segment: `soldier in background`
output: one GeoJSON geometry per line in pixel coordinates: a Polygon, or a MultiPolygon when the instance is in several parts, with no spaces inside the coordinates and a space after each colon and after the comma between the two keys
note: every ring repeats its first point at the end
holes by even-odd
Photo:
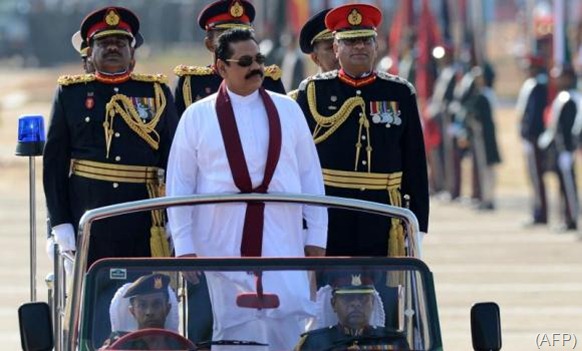
{"type": "Polygon", "coordinates": [[[497,142],[494,117],[494,113],[496,108],[496,99],[492,88],[495,75],[493,69],[489,64],[472,68],[472,74],[474,78],[473,85],[471,89],[471,96],[467,104],[467,117],[465,122],[470,135],[471,145],[471,151],[473,162],[473,168],[475,173],[479,196],[475,205],[478,210],[494,210],[495,171],[494,167],[501,162],[501,158],[497,142]]]}
{"type": "MultiPolygon", "coordinates": [[[[246,0],[218,0],[205,7],[200,13],[198,19],[198,25],[207,33],[204,42],[207,49],[214,54],[219,35],[228,29],[235,28],[241,28],[252,29],[252,25],[255,15],[255,10],[252,4],[246,0]]],[[[196,66],[178,65],[173,72],[179,77],[174,94],[177,112],[180,117],[185,109],[194,102],[216,92],[222,80],[215,68],[214,62],[209,66],[196,66]]],[[[285,90],[281,81],[281,69],[275,65],[265,67],[263,87],[274,92],[285,94],[285,90]]]]}
{"type": "Polygon", "coordinates": [[[550,120],[547,129],[538,139],[538,147],[549,150],[552,165],[559,178],[560,196],[560,211],[562,215],[562,223],[557,226],[558,231],[576,230],[579,209],[577,188],[575,172],[575,163],[574,153],[577,148],[577,139],[572,132],[579,108],[580,97],[576,89],[576,74],[572,66],[567,63],[562,66],[552,69],[551,76],[556,82],[558,93],[552,103],[551,108],[550,120]]]}
{"type": "Polygon", "coordinates": [[[526,58],[525,62],[528,73],[528,78],[523,84],[519,93],[516,107],[516,111],[520,120],[520,134],[527,167],[527,173],[533,193],[532,210],[531,216],[525,223],[526,226],[535,225],[545,225],[548,221],[548,212],[546,190],[545,183],[543,177],[546,167],[546,152],[538,146],[537,140],[544,131],[544,112],[548,102],[548,76],[545,67],[545,61],[542,57],[530,55],[526,58]]]}
{"type": "Polygon", "coordinates": [[[438,127],[440,137],[436,144],[429,150],[430,166],[430,180],[433,192],[436,193],[446,191],[448,182],[452,168],[451,161],[451,157],[446,157],[452,153],[453,148],[452,144],[453,138],[449,137],[447,133],[453,122],[449,107],[454,98],[454,91],[456,80],[457,69],[454,62],[454,52],[453,48],[450,44],[446,44],[441,47],[438,47],[433,50],[433,56],[439,61],[440,69],[438,76],[435,82],[434,92],[428,105],[428,116],[438,127]]]}
{"type": "Polygon", "coordinates": [[[81,58],[84,72],[88,74],[95,72],[95,69],[87,53],[88,49],[88,44],[82,39],[80,31],[76,31],[71,38],[71,42],[73,47],[79,54],[81,58]]]}
{"type": "MultiPolygon", "coordinates": [[[[319,73],[322,73],[339,69],[339,63],[333,50],[333,34],[325,26],[325,17],[331,9],[325,9],[316,14],[307,21],[300,31],[299,41],[302,52],[310,56],[311,60],[317,65],[319,73]]],[[[287,94],[296,100],[298,90],[293,90],[287,94]]]]}

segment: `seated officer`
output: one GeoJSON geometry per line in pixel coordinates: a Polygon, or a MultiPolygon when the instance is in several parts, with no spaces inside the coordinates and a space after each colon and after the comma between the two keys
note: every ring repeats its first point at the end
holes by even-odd
{"type": "Polygon", "coordinates": [[[129,285],[124,285],[119,291],[125,290],[122,296],[124,299],[119,299],[118,292],[112,301],[112,305],[110,309],[111,317],[111,322],[113,331],[104,346],[109,345],[121,337],[133,331],[149,328],[165,329],[167,327],[177,331],[178,321],[178,316],[177,309],[173,313],[169,313],[173,307],[171,301],[176,301],[175,295],[171,300],[169,284],[170,279],[167,275],[161,274],[152,274],[141,277],[129,285]],[[127,309],[137,325],[122,321],[125,315],[121,310],[127,309]],[[127,301],[129,298],[129,306],[123,306],[119,301],[127,301]],[[172,319],[167,321],[168,316],[172,319]]]}
{"type": "MultiPolygon", "coordinates": [[[[361,274],[345,274],[334,279],[331,285],[331,306],[337,318],[337,324],[318,329],[302,334],[299,342],[295,349],[296,351],[315,350],[346,350],[357,345],[365,349],[383,349],[388,346],[397,350],[410,350],[404,335],[396,330],[372,324],[377,320],[383,320],[382,307],[377,305],[380,301],[372,280],[370,276],[361,274]]],[[[321,295],[324,286],[318,293],[318,299],[321,295]]]]}

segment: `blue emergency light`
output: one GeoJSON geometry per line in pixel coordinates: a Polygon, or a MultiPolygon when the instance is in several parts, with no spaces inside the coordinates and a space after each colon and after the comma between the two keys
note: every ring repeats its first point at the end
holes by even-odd
{"type": "Polygon", "coordinates": [[[19,118],[18,129],[18,142],[16,148],[16,156],[37,156],[42,155],[45,142],[45,135],[43,117],[40,115],[24,115],[19,118]]]}

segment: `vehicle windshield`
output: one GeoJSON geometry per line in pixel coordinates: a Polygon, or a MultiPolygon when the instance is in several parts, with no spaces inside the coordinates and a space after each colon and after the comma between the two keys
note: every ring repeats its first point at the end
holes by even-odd
{"type": "Polygon", "coordinates": [[[182,350],[230,349],[235,350],[271,350],[278,349],[263,343],[267,334],[297,345],[297,350],[344,350],[354,346],[363,349],[433,350],[441,345],[432,275],[423,261],[412,258],[299,258],[219,259],[171,258],[166,259],[108,259],[97,262],[85,275],[79,342],[81,350],[115,349],[120,350],[145,350],[149,349],[182,350]],[[254,326],[234,333],[225,332],[242,325],[254,326]]]}

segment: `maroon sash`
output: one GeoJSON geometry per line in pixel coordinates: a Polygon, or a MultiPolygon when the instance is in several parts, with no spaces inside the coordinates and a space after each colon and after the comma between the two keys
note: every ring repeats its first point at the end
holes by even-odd
{"type": "MultiPolygon", "coordinates": [[[[219,88],[216,101],[216,110],[227,157],[235,184],[241,193],[267,193],[268,188],[271,181],[280,156],[282,137],[279,115],[273,102],[267,92],[262,87],[258,90],[268,115],[269,135],[268,153],[263,181],[258,187],[253,189],[252,184],[240,138],[239,132],[236,123],[231,101],[226,89],[224,81],[219,88]]],[[[265,203],[247,203],[241,246],[241,256],[250,256],[257,257],[261,256],[262,250],[264,215],[265,203]]]]}

